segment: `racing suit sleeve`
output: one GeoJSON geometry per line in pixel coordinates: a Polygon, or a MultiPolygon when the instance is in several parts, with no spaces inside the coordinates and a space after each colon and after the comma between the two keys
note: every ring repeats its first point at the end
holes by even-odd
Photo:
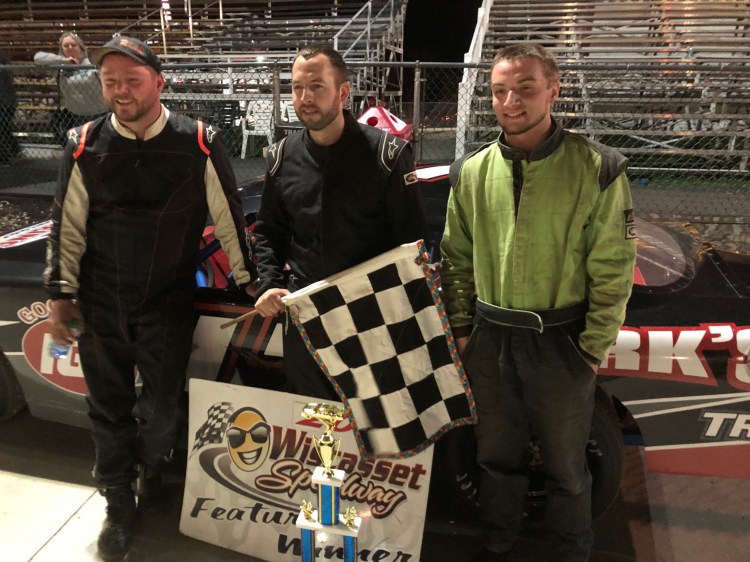
{"type": "Polygon", "coordinates": [[[427,225],[416,173],[413,153],[410,145],[402,150],[394,167],[387,180],[387,227],[393,247],[418,240],[427,240],[427,225]]]}
{"type": "Polygon", "coordinates": [[[472,298],[475,292],[473,254],[473,239],[464,208],[467,202],[463,196],[466,190],[461,188],[460,175],[455,178],[451,173],[452,185],[447,206],[445,227],[440,247],[442,257],[441,264],[441,284],[449,321],[451,325],[454,337],[458,338],[470,334],[473,322],[470,310],[472,298]]]}
{"type": "Polygon", "coordinates": [[[283,269],[286,262],[286,251],[290,228],[286,216],[279,186],[271,174],[267,172],[254,232],[256,239],[256,253],[258,260],[259,283],[256,294],[258,298],[268,289],[285,287],[283,269]]]}
{"type": "Polygon", "coordinates": [[[609,348],[615,340],[625,317],[626,307],[632,288],[636,249],[631,195],[626,174],[622,171],[601,193],[594,207],[586,236],[587,252],[586,267],[589,279],[588,311],[586,315],[586,327],[577,340],[581,351],[593,361],[600,362],[605,358],[609,348]]]}
{"type": "Polygon", "coordinates": [[[215,228],[214,232],[227,256],[237,284],[243,290],[253,279],[254,271],[247,246],[245,232],[246,222],[240,196],[237,190],[235,176],[225,148],[217,132],[211,144],[211,150],[206,163],[205,178],[207,203],[215,228]]]}
{"type": "Polygon", "coordinates": [[[74,143],[68,142],[62,156],[56,191],[51,212],[51,229],[47,243],[46,266],[43,276],[44,283],[52,299],[75,298],[77,294],[79,283],[80,261],[86,249],[86,226],[89,208],[88,193],[84,185],[80,169],[73,155],[78,146],[74,143]]]}

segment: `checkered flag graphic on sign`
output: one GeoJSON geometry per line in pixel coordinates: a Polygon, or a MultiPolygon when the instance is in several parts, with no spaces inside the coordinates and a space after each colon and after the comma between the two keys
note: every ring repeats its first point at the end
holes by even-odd
{"type": "Polygon", "coordinates": [[[211,406],[207,412],[207,419],[196,432],[195,436],[195,440],[191,453],[208,444],[214,444],[223,442],[224,434],[234,409],[231,403],[227,402],[220,402],[211,406]]]}
{"type": "Polygon", "coordinates": [[[336,388],[348,412],[362,454],[369,457],[403,457],[418,453],[455,426],[476,423],[474,403],[431,272],[420,241],[402,246],[346,271],[307,287],[284,298],[309,351],[336,388]]]}

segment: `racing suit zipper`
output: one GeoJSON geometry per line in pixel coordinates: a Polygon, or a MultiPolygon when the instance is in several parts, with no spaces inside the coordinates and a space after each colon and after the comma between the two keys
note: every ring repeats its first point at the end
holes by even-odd
{"type": "MultiPolygon", "coordinates": [[[[329,164],[331,152],[331,147],[325,147],[321,155],[321,175],[323,179],[320,192],[320,207],[318,229],[319,227],[320,253],[320,261],[324,274],[326,273],[325,268],[322,264],[326,263],[324,231],[325,201],[326,186],[329,185],[329,164]]],[[[317,270],[320,274],[320,269],[317,270]]]]}
{"type": "Polygon", "coordinates": [[[519,158],[512,160],[513,170],[512,168],[513,178],[513,191],[515,214],[515,221],[517,222],[519,211],[520,202],[523,183],[523,173],[522,162],[519,158]]]}
{"type": "Polygon", "coordinates": [[[134,164],[134,168],[139,168],[141,163],[141,158],[143,150],[143,144],[141,140],[140,139],[136,139],[137,148],[137,152],[138,152],[136,160],[134,164]]]}

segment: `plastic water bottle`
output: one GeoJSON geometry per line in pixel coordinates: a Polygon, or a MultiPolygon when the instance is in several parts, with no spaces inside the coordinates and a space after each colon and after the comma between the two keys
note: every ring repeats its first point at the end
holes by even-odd
{"type": "MultiPolygon", "coordinates": [[[[61,344],[54,341],[51,341],[48,347],[48,352],[50,356],[56,359],[63,359],[68,357],[73,344],[71,343],[61,344]]],[[[77,319],[72,319],[69,325],[76,339],[80,334],[77,328],[78,327],[78,323],[77,319]]]]}

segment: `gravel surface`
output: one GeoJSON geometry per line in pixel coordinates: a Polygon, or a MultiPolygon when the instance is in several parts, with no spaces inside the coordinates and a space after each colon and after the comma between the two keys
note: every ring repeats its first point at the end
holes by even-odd
{"type": "Polygon", "coordinates": [[[45,220],[49,219],[51,201],[49,199],[37,197],[3,196],[0,191],[0,235],[2,235],[45,220]]]}

